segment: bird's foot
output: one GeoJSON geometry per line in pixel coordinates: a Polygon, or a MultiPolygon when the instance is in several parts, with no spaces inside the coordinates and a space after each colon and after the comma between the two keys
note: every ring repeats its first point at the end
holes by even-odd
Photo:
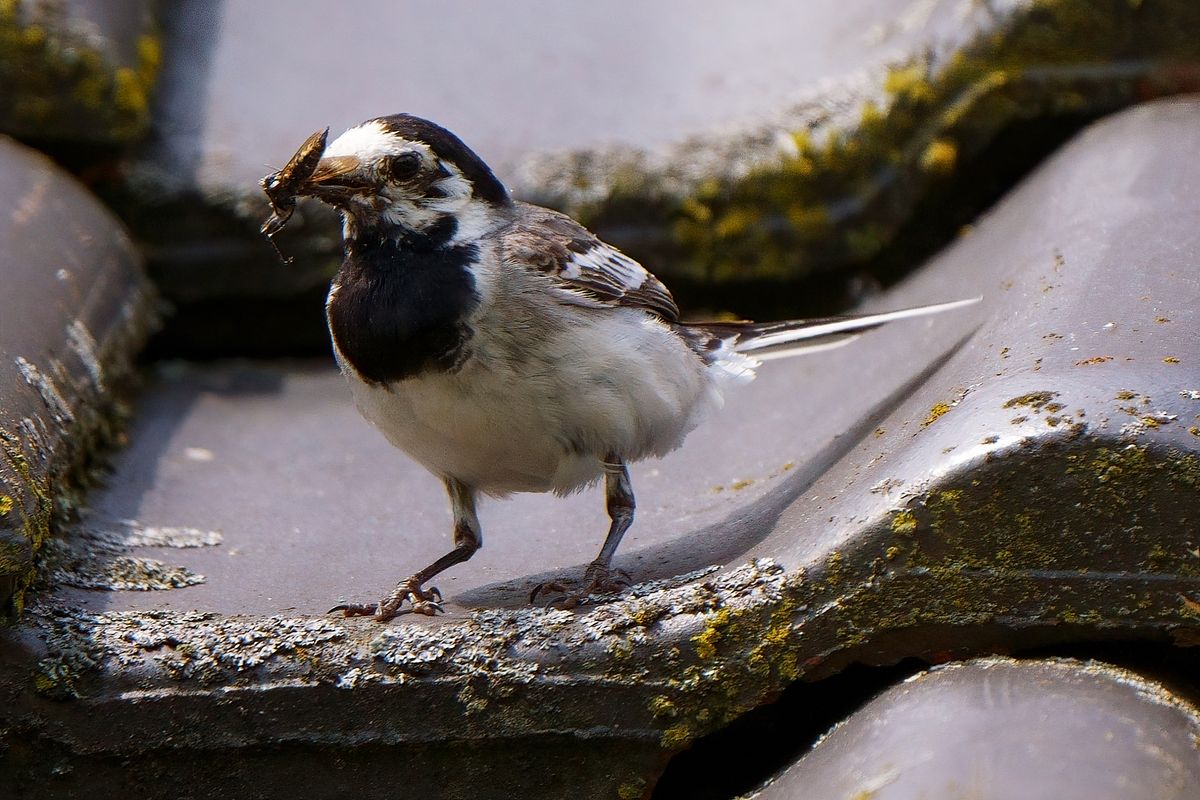
{"type": "Polygon", "coordinates": [[[330,613],[341,611],[344,617],[371,616],[378,622],[385,622],[399,615],[406,600],[411,602],[410,612],[430,616],[444,612],[441,594],[435,586],[425,590],[415,578],[410,578],[397,585],[395,589],[377,604],[342,604],[330,609],[330,613]]]}
{"type": "Polygon", "coordinates": [[[631,578],[625,571],[592,563],[585,572],[583,579],[583,588],[573,590],[571,581],[558,580],[541,583],[534,588],[530,595],[530,603],[536,603],[538,596],[551,596],[546,606],[557,609],[569,610],[596,600],[597,596],[614,594],[631,585],[631,578]]]}

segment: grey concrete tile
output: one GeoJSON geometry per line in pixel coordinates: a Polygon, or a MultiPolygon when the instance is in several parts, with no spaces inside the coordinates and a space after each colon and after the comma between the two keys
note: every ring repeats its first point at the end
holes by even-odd
{"type": "Polygon", "coordinates": [[[113,438],[117,396],[131,376],[133,359],[155,321],[153,299],[128,235],[107,210],[43,156],[0,137],[0,193],[8,199],[8,213],[0,216],[0,276],[6,294],[0,320],[0,587],[0,607],[5,612],[18,610],[31,575],[29,559],[45,539],[56,500],[60,509],[76,496],[80,481],[79,466],[96,441],[113,438]]]}
{"type": "MultiPolygon", "coordinates": [[[[518,596],[542,571],[584,560],[598,541],[599,502],[520,498],[484,509],[485,559],[456,573],[453,614],[385,624],[312,614],[314,603],[347,581],[391,580],[394,542],[436,554],[445,512],[433,483],[371,436],[327,370],[228,364],[162,376],[107,490],[91,497],[97,513],[132,517],[141,540],[160,527],[221,532],[220,545],[170,551],[170,558],[209,578],[209,583],[160,593],[92,595],[81,609],[78,590],[43,596],[20,627],[0,635],[0,695],[9,716],[69,752],[118,759],[167,742],[143,763],[167,786],[194,785],[218,752],[325,748],[370,761],[392,760],[364,743],[430,759],[411,777],[413,793],[492,788],[540,775],[550,797],[562,775],[552,764],[521,774],[499,767],[502,754],[551,741],[567,759],[583,759],[596,794],[645,792],[662,758],[801,678],[818,679],[856,661],[891,663],[908,656],[942,660],[1027,646],[1106,640],[1194,643],[1200,589],[1193,521],[1200,515],[1196,308],[1200,307],[1195,153],[1200,145],[1200,102],[1194,99],[1146,105],[1099,123],[1068,145],[963,238],[883,300],[893,306],[983,293],[984,302],[970,310],[880,331],[838,351],[773,364],[677,454],[634,475],[645,508],[624,561],[639,582],[619,598],[572,612],[527,608],[518,596]],[[464,740],[480,746],[463,758],[464,740]]],[[[76,782],[101,773],[92,757],[67,756],[76,782]]],[[[304,786],[328,765],[324,761],[285,774],[287,787],[304,786]]],[[[22,778],[44,774],[51,761],[29,759],[22,778]]]]}
{"type": "MultiPolygon", "coordinates": [[[[202,124],[184,157],[197,165],[196,180],[205,191],[226,192],[232,187],[253,186],[264,168],[295,151],[298,135],[329,125],[336,132],[375,116],[405,111],[434,119],[467,138],[504,178],[514,178],[516,164],[531,153],[591,148],[615,142],[646,148],[660,147],[722,128],[755,127],[775,118],[822,82],[837,82],[870,66],[903,59],[930,46],[960,43],[991,19],[984,8],[965,9],[955,0],[895,3],[884,0],[819,1],[800,5],[774,0],[748,10],[716,2],[689,3],[678,0],[650,5],[623,0],[595,8],[524,0],[499,6],[456,1],[418,8],[371,0],[349,9],[309,14],[284,1],[229,0],[216,8],[202,3],[178,4],[168,25],[212,37],[203,73],[182,62],[167,68],[188,73],[195,107],[185,111],[202,124]]],[[[1002,15],[1022,2],[994,2],[994,14],[1002,15]]]]}
{"type": "Polygon", "coordinates": [[[951,665],[923,673],[883,693],[830,731],[812,750],[752,798],[766,800],[801,797],[816,800],[862,796],[878,800],[914,800],[933,797],[967,797],[989,800],[1008,798],[1087,798],[1091,800],[1120,800],[1131,797],[1180,800],[1200,794],[1200,765],[1193,745],[1200,732],[1200,712],[1161,685],[1136,674],[1106,664],[1059,660],[1020,661],[996,658],[951,665]]]}

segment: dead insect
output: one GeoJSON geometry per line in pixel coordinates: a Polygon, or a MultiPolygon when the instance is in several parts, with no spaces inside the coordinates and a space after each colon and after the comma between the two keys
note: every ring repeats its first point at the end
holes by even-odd
{"type": "Polygon", "coordinates": [[[261,230],[285,264],[292,260],[283,256],[272,238],[287,224],[295,209],[297,195],[302,184],[312,176],[325,149],[329,127],[311,134],[282,169],[259,180],[271,206],[272,214],[262,225],[261,230]]]}

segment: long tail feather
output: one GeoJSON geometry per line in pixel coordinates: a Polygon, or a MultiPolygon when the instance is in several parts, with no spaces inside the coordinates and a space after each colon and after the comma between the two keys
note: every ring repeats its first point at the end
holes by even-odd
{"type": "Polygon", "coordinates": [[[930,315],[974,304],[980,301],[981,297],[870,314],[852,315],[768,323],[737,322],[700,323],[693,326],[730,341],[737,352],[748,353],[772,350],[786,346],[788,350],[803,351],[845,343],[863,332],[894,321],[930,315]]]}

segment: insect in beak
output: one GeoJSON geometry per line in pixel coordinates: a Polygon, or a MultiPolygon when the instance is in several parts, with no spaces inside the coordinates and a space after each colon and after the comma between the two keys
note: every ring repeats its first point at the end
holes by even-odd
{"type": "Polygon", "coordinates": [[[347,202],[353,197],[368,193],[372,190],[372,185],[362,174],[360,160],[353,156],[337,156],[322,158],[326,146],[329,128],[325,128],[310,135],[283,168],[261,179],[260,183],[269,201],[272,214],[262,225],[261,231],[268,239],[283,263],[292,263],[292,258],[283,256],[273,238],[289,221],[295,211],[297,196],[311,196],[335,206],[347,202]]]}
{"type": "Polygon", "coordinates": [[[310,135],[282,169],[261,179],[260,183],[270,203],[272,214],[264,223],[261,230],[269,239],[279,232],[291,217],[295,209],[296,197],[301,193],[301,186],[308,181],[317,169],[325,149],[329,129],[325,128],[310,135]]]}

